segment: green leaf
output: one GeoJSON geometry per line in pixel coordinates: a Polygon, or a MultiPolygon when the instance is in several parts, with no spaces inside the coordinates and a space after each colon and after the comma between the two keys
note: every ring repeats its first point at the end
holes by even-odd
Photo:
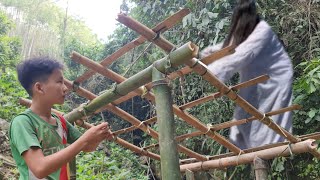
{"type": "Polygon", "coordinates": [[[207,26],[208,25],[210,21],[209,18],[205,17],[207,18],[205,18],[202,20],[202,24],[203,26],[207,26]]]}
{"type": "Polygon", "coordinates": [[[311,118],[313,118],[316,114],[318,111],[319,110],[312,109],[308,112],[308,116],[311,118]]]}
{"type": "Polygon", "coordinates": [[[218,17],[218,13],[216,13],[208,12],[209,19],[210,18],[217,18],[218,17]]]}

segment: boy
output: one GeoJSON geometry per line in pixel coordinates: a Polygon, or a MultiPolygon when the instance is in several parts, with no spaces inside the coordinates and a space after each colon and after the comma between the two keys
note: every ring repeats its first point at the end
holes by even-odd
{"type": "Polygon", "coordinates": [[[17,164],[20,175],[20,180],[34,179],[67,180],[68,178],[67,163],[73,159],[81,151],[89,152],[94,150],[103,139],[108,139],[112,136],[107,123],[102,123],[89,129],[81,136],[80,132],[62,118],[50,113],[51,109],[54,104],[63,104],[67,89],[65,85],[62,73],[63,65],[59,62],[53,59],[43,57],[41,58],[36,58],[24,61],[17,66],[18,78],[21,84],[32,98],[32,104],[29,109],[19,115],[12,120],[10,128],[10,144],[13,156],[17,164]],[[66,143],[71,144],[66,148],[66,143]]]}

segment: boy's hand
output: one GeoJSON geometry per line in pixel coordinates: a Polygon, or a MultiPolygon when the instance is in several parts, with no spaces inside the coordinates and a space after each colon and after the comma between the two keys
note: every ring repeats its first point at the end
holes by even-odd
{"type": "Polygon", "coordinates": [[[94,151],[100,143],[102,141],[106,139],[109,140],[113,138],[113,136],[108,126],[108,125],[107,121],[96,126],[94,126],[89,129],[78,139],[84,141],[85,145],[85,146],[82,150],[87,152],[94,151]]]}

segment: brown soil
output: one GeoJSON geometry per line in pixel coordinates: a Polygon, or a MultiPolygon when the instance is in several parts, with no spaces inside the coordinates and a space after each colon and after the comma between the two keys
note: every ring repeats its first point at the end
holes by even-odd
{"type": "Polygon", "coordinates": [[[0,119],[0,179],[6,180],[7,179],[18,179],[18,172],[14,161],[11,154],[10,148],[8,135],[8,131],[9,123],[8,123],[4,120],[0,119]]]}

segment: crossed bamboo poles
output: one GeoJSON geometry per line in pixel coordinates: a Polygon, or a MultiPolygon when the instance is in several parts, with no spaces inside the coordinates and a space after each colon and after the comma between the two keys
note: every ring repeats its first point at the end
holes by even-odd
{"type": "MultiPolygon", "coordinates": [[[[73,60],[86,66],[90,69],[72,83],[69,79],[65,81],[69,89],[72,89],[81,96],[85,97],[91,101],[87,106],[76,109],[65,116],[71,122],[84,116],[107,109],[133,125],[134,126],[113,132],[115,136],[138,128],[152,136],[153,138],[158,139],[158,133],[149,127],[147,123],[156,122],[156,116],[150,119],[142,122],[126,112],[115,106],[116,105],[137,95],[143,95],[143,97],[153,102],[155,96],[149,92],[151,88],[150,84],[144,85],[151,79],[149,70],[142,71],[146,77],[142,83],[135,81],[131,84],[132,78],[127,79],[109,69],[105,68],[128,51],[148,40],[154,43],[166,52],[169,52],[169,56],[174,56],[177,50],[173,51],[175,46],[161,36],[161,33],[170,28],[188,14],[189,10],[183,9],[156,26],[152,29],[150,29],[131,18],[123,14],[118,14],[118,21],[141,34],[141,36],[121,48],[117,51],[106,58],[99,64],[75,52],[70,56],[73,60]],[[115,87],[98,97],[108,97],[109,99],[103,102],[98,102],[96,95],[80,87],[79,84],[93,75],[95,71],[109,78],[118,83],[115,87]],[[129,84],[131,87],[126,89],[129,84]]],[[[216,132],[217,130],[248,122],[257,119],[266,124],[280,135],[284,136],[291,142],[295,143],[301,141],[273,122],[268,116],[292,110],[299,108],[296,106],[289,107],[275,112],[264,114],[257,110],[235,93],[235,90],[268,80],[268,76],[262,76],[252,80],[233,87],[228,87],[221,82],[211,73],[207,69],[205,65],[234,52],[234,47],[228,47],[219,51],[200,61],[192,57],[196,56],[197,50],[195,46],[191,44],[187,44],[182,51],[190,54],[179,59],[179,63],[173,65],[175,66],[184,63],[188,66],[170,74],[168,79],[173,79],[193,71],[203,76],[206,80],[219,89],[219,92],[181,106],[173,105],[174,113],[179,117],[200,131],[176,137],[176,141],[182,141],[187,137],[191,137],[203,134],[207,135],[230,150],[234,154],[246,153],[235,146],[222,136],[216,132]],[[250,118],[238,121],[232,121],[208,127],[203,124],[196,118],[184,111],[184,109],[192,107],[196,105],[221,96],[225,95],[236,102],[240,106],[254,116],[250,118]]],[[[121,145],[133,151],[150,157],[159,160],[160,156],[147,151],[149,148],[158,146],[155,144],[144,148],[140,148],[129,143],[117,137],[115,141],[121,145]]],[[[204,161],[210,158],[194,152],[180,145],[178,146],[178,150],[199,161],[204,161]]],[[[161,70],[165,71],[165,63],[169,63],[166,59],[162,59],[157,64],[161,70]]],[[[169,62],[173,59],[170,57],[169,62]]],[[[86,123],[89,128],[91,126],[86,123]]]]}

